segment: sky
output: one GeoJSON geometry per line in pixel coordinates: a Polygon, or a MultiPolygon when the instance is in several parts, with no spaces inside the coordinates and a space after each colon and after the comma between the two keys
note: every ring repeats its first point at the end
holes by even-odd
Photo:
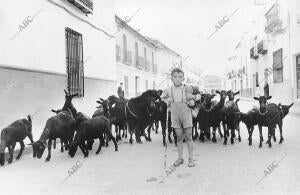
{"type": "Polygon", "coordinates": [[[140,29],[141,34],[160,40],[170,48],[179,53],[183,58],[188,57],[184,64],[190,68],[196,67],[202,70],[206,74],[210,74],[223,76],[226,68],[229,64],[228,58],[233,55],[234,48],[243,34],[249,27],[251,23],[255,18],[255,15],[262,6],[257,4],[263,3],[264,0],[211,0],[207,1],[201,0],[115,0],[115,10],[117,15],[124,19],[127,16],[131,16],[136,13],[128,24],[135,29],[140,29]],[[229,17],[233,12],[234,14],[211,38],[207,39],[216,29],[215,25],[225,16],[229,17]]]}

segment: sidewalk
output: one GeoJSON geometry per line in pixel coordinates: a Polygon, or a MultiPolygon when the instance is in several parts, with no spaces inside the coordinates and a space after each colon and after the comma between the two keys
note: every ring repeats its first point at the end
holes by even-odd
{"type": "MultiPolygon", "coordinates": [[[[289,114],[293,115],[294,116],[300,117],[300,103],[294,102],[294,104],[291,108],[289,114]]],[[[255,104],[257,103],[258,105],[257,100],[256,102],[253,98],[249,98],[238,96],[236,96],[236,99],[241,99],[239,100],[244,101],[255,104]]]]}

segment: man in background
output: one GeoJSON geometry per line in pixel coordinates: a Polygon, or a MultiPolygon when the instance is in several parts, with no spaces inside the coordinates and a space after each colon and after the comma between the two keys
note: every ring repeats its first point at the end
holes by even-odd
{"type": "Polygon", "coordinates": [[[124,92],[123,87],[123,83],[120,83],[120,84],[118,88],[117,93],[119,97],[119,98],[123,98],[124,100],[124,92]]]}

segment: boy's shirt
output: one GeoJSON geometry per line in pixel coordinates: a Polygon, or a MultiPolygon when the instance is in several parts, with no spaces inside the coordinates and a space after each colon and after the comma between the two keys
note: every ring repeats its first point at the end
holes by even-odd
{"type": "Polygon", "coordinates": [[[172,90],[171,91],[171,87],[169,87],[163,91],[162,96],[161,94],[161,99],[167,103],[169,107],[170,102],[178,102],[186,102],[194,98],[193,94],[192,96],[193,91],[192,87],[189,85],[181,85],[183,86],[179,87],[172,86],[172,90]],[[173,94],[171,94],[172,92],[173,90],[173,94]]]}

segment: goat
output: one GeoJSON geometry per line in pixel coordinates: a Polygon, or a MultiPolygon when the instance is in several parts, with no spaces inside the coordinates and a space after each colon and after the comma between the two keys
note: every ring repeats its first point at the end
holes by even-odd
{"type": "Polygon", "coordinates": [[[72,141],[74,134],[76,126],[76,122],[74,118],[70,109],[69,108],[69,112],[65,111],[60,111],[57,115],[50,117],[47,121],[44,129],[38,141],[31,143],[31,144],[37,153],[37,156],[39,160],[42,156],[44,151],[47,146],[46,140],[47,141],[48,139],[48,155],[46,159],[46,161],[50,161],[51,157],[51,152],[52,140],[59,138],[65,143],[67,149],[68,142],[69,143],[72,141]]]}
{"type": "Polygon", "coordinates": [[[240,100],[238,99],[234,102],[233,100],[229,101],[227,101],[222,110],[224,119],[222,119],[223,123],[224,133],[224,140],[223,144],[226,145],[227,143],[227,138],[229,134],[229,129],[231,133],[231,144],[234,144],[235,132],[236,129],[238,132],[238,141],[241,142],[240,129],[239,125],[240,121],[239,115],[240,111],[238,106],[237,103],[240,100]]]}
{"type": "Polygon", "coordinates": [[[115,151],[118,151],[118,146],[115,139],[112,134],[110,128],[110,123],[108,119],[104,116],[101,116],[90,119],[91,120],[86,120],[80,123],[77,130],[74,140],[74,141],[69,144],[69,156],[74,157],[79,145],[84,155],[84,157],[87,157],[89,153],[85,144],[85,140],[99,139],[99,146],[97,151],[96,152],[98,155],[101,149],[102,145],[104,145],[104,140],[103,135],[104,133],[109,136],[112,140],[115,146],[115,151]]]}
{"type": "Polygon", "coordinates": [[[281,136],[279,144],[280,143],[281,144],[283,140],[282,133],[282,117],[283,115],[280,109],[277,104],[271,103],[267,104],[267,101],[272,98],[272,96],[264,97],[266,96],[262,96],[253,98],[259,102],[260,107],[258,112],[259,113],[258,124],[260,136],[260,142],[259,146],[261,149],[263,140],[262,131],[262,127],[264,126],[268,127],[268,138],[267,142],[270,148],[272,146],[271,141],[271,136],[273,136],[275,131],[276,125],[279,127],[281,136]]]}
{"type": "MultiPolygon", "coordinates": [[[[8,163],[12,163],[13,159],[13,154],[16,143],[17,142],[19,142],[21,147],[18,155],[15,160],[19,160],[22,154],[25,147],[23,140],[27,137],[30,139],[31,143],[33,143],[32,128],[32,120],[30,114],[29,116],[28,114],[27,119],[23,119],[17,120],[12,123],[8,126],[2,130],[1,134],[0,153],[0,162],[1,166],[3,166],[5,162],[5,148],[8,147],[10,158],[9,157],[8,163]]],[[[36,157],[36,153],[33,147],[33,157],[36,157]]]]}

